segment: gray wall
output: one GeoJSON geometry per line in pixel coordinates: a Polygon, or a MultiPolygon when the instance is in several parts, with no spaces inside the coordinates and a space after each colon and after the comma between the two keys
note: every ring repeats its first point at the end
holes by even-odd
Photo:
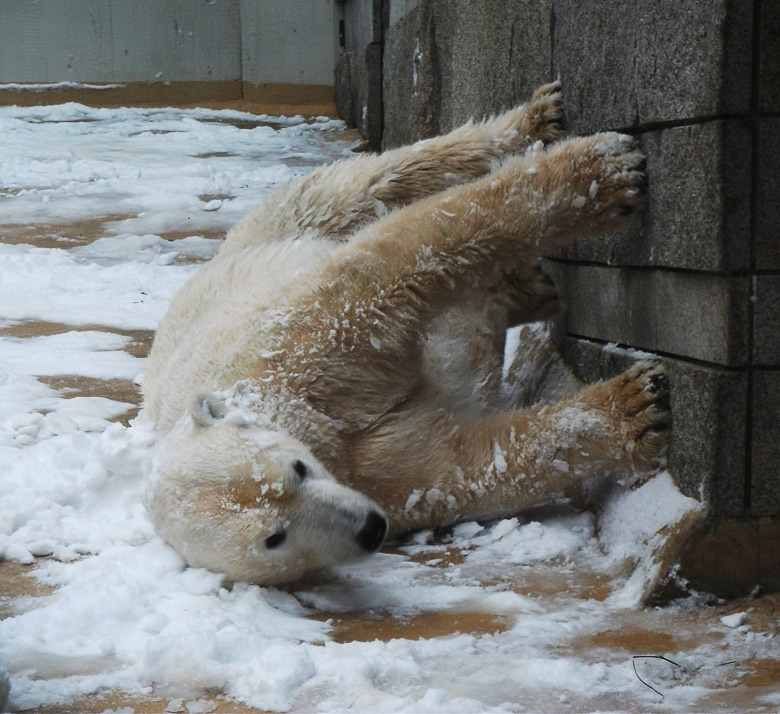
{"type": "Polygon", "coordinates": [[[334,24],[336,0],[241,0],[241,46],[243,50],[243,79],[255,84],[268,83],[333,85],[334,79],[333,69],[337,60],[337,49],[334,24]]]}
{"type": "Polygon", "coordinates": [[[87,83],[193,81],[246,81],[255,84],[267,83],[333,85],[333,69],[336,59],[335,22],[336,0],[129,0],[1,0],[0,5],[0,83],[51,83],[68,81],[87,83]]]}
{"type": "Polygon", "coordinates": [[[569,307],[559,326],[562,347],[570,363],[589,381],[608,376],[625,367],[629,359],[606,347],[610,343],[662,354],[672,373],[675,423],[670,466],[685,493],[709,499],[715,516],[759,519],[780,516],[780,211],[777,197],[780,172],[780,3],[760,0],[603,0],[597,3],[568,0],[346,0],[345,13],[371,10],[382,19],[382,33],[366,45],[355,39],[339,65],[363,68],[345,75],[352,84],[336,87],[343,108],[357,97],[371,97],[382,117],[355,122],[376,144],[391,147],[444,132],[470,118],[488,115],[524,101],[537,85],[559,78],[563,83],[568,125],[573,134],[620,129],[637,135],[647,156],[651,188],[648,209],[640,224],[620,234],[578,243],[549,255],[548,265],[560,284],[569,307]],[[360,84],[373,74],[381,74],[382,88],[360,84]]]}

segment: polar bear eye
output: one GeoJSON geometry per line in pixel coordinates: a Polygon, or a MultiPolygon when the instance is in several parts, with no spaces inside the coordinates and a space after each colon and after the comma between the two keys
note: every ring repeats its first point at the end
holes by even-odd
{"type": "Polygon", "coordinates": [[[265,539],[265,544],[267,549],[271,550],[276,548],[280,546],[285,542],[287,535],[285,531],[281,530],[265,539]]]}
{"type": "Polygon", "coordinates": [[[301,480],[305,479],[308,475],[308,468],[305,463],[297,459],[293,464],[293,468],[296,473],[301,480]]]}

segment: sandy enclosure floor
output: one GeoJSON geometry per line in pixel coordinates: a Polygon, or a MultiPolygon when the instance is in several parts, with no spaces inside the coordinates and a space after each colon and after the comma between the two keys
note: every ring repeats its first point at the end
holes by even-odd
{"type": "Polygon", "coordinates": [[[348,155],[359,139],[335,121],[255,117],[246,113],[191,110],[98,110],[67,106],[0,110],[0,665],[11,677],[10,711],[48,712],[449,711],[771,712],[780,710],[780,597],[772,594],[726,604],[701,595],[660,608],[638,608],[625,561],[611,557],[596,514],[575,512],[563,503],[492,524],[467,523],[445,534],[423,533],[406,543],[285,590],[238,586],[227,590],[213,574],[190,569],[153,532],[141,504],[140,466],[152,437],[137,419],[143,366],[157,323],[172,295],[217,248],[226,228],[276,186],[325,162],[348,155]]]}

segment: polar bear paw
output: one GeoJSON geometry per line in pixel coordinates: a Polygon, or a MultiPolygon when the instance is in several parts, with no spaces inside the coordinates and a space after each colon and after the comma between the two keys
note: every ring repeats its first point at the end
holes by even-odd
{"type": "Polygon", "coordinates": [[[557,81],[543,86],[536,90],[527,108],[531,124],[534,128],[533,137],[546,143],[557,140],[564,136],[566,128],[561,88],[561,83],[557,81]]]}
{"type": "Polygon", "coordinates": [[[519,106],[496,118],[494,126],[498,133],[499,145],[507,155],[520,154],[532,146],[535,150],[538,142],[546,145],[563,137],[565,133],[564,113],[560,82],[555,82],[539,88],[528,103],[519,106]]]}
{"type": "Polygon", "coordinates": [[[633,461],[634,468],[640,472],[655,471],[664,465],[669,439],[669,433],[671,425],[671,412],[669,400],[669,381],[664,366],[657,360],[645,360],[637,363],[625,373],[614,380],[614,389],[612,393],[615,408],[622,417],[627,439],[629,454],[633,461]]]}
{"type": "Polygon", "coordinates": [[[609,132],[559,142],[540,158],[542,165],[538,167],[538,173],[543,174],[546,181],[552,179],[568,189],[558,194],[560,201],[556,206],[563,210],[570,222],[588,226],[591,231],[599,231],[619,226],[645,205],[647,189],[646,162],[644,154],[637,149],[635,140],[630,136],[609,132]]]}
{"type": "Polygon", "coordinates": [[[593,209],[611,219],[620,219],[630,216],[645,205],[647,188],[646,159],[643,153],[637,149],[635,139],[626,135],[611,132],[598,134],[579,141],[586,143],[586,154],[591,158],[593,175],[587,189],[586,203],[590,203],[593,209]]]}

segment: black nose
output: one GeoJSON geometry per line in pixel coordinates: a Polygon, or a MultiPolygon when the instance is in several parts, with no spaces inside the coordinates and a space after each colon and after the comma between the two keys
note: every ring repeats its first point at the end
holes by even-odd
{"type": "Polygon", "coordinates": [[[363,525],[357,534],[356,539],[361,548],[370,552],[375,552],[380,548],[384,541],[388,526],[387,519],[380,513],[376,511],[370,511],[363,525]]]}

